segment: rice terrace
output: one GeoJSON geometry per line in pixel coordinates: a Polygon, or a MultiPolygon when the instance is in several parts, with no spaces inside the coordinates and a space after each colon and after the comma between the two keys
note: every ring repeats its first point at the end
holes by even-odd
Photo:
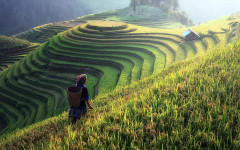
{"type": "Polygon", "coordinates": [[[0,150],[11,149],[240,149],[240,18],[240,12],[196,25],[182,12],[178,10],[179,4],[178,0],[171,0],[167,2],[160,0],[129,0],[130,5],[124,8],[85,15],[69,21],[62,21],[44,24],[10,36],[0,36],[0,150]],[[69,98],[66,89],[75,86],[77,77],[81,74],[87,74],[87,80],[86,84],[93,109],[87,109],[87,113],[73,125],[69,116],[69,98]]]}

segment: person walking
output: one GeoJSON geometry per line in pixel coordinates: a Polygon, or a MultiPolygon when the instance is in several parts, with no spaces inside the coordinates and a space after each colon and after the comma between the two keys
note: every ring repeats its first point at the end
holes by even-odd
{"type": "Polygon", "coordinates": [[[86,84],[87,80],[87,76],[86,74],[82,74],[77,77],[76,85],[74,86],[79,87],[83,88],[82,89],[82,94],[81,98],[82,100],[79,107],[76,108],[71,106],[69,112],[69,117],[73,118],[72,119],[72,124],[75,124],[78,119],[79,119],[87,113],[86,105],[86,103],[89,108],[89,109],[93,109],[94,108],[90,105],[88,100],[90,99],[88,92],[87,86],[86,88],[84,84],[86,84]]]}

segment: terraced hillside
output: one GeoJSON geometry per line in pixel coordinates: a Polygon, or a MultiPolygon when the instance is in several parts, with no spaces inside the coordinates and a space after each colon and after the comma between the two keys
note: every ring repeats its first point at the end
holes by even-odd
{"type": "Polygon", "coordinates": [[[12,65],[16,62],[20,60],[30,52],[35,49],[40,45],[37,44],[28,42],[28,41],[15,38],[10,37],[0,36],[0,72],[4,70],[12,65]]]}
{"type": "Polygon", "coordinates": [[[186,42],[181,35],[186,29],[158,29],[146,28],[120,22],[92,22],[78,26],[51,38],[45,43],[8,69],[4,70],[0,75],[0,100],[1,106],[0,108],[1,118],[8,126],[3,129],[1,133],[9,132],[17,128],[21,128],[49,117],[56,115],[68,106],[66,100],[66,93],[65,91],[68,86],[73,86],[77,75],[84,73],[88,74],[88,88],[92,98],[96,95],[105,93],[117,87],[125,85],[137,80],[144,78],[152,74],[177,61],[192,57],[197,54],[203,53],[220,42],[226,43],[226,36],[222,29],[229,27],[228,22],[221,22],[218,24],[214,23],[214,26],[207,24],[202,27],[192,27],[203,35],[199,40],[186,42]]]}
{"type": "Polygon", "coordinates": [[[134,83],[130,85],[118,88],[111,92],[100,96],[95,99],[93,105],[94,109],[89,112],[74,125],[71,124],[67,112],[34,125],[1,137],[0,144],[3,150],[6,149],[235,149],[240,149],[240,140],[239,136],[240,132],[240,108],[239,101],[240,97],[239,88],[240,84],[239,80],[240,72],[240,40],[233,45],[226,47],[221,47],[204,55],[179,62],[164,69],[151,76],[134,83]]]}
{"type": "Polygon", "coordinates": [[[39,45],[35,44],[33,45],[31,45],[25,48],[12,49],[11,51],[6,52],[0,56],[0,73],[4,70],[8,68],[14,64],[15,63],[19,61],[32,51],[36,49],[39,45]]]}
{"type": "Polygon", "coordinates": [[[74,20],[67,21],[47,24],[33,28],[33,29],[17,34],[12,37],[14,37],[26,40],[37,43],[42,43],[46,42],[49,38],[59,33],[67,30],[72,27],[83,24],[84,23],[95,21],[119,21],[137,25],[142,26],[154,28],[180,28],[185,27],[177,18],[157,8],[152,7],[148,6],[139,6],[138,8],[138,12],[133,13],[132,10],[133,11],[131,7],[129,7],[122,9],[110,11],[108,11],[96,14],[91,14],[77,18],[74,20]],[[142,18],[143,15],[138,13],[148,14],[149,15],[142,18]]]}
{"type": "Polygon", "coordinates": [[[21,48],[24,48],[26,47],[31,43],[28,41],[16,38],[3,36],[0,36],[0,54],[13,50],[21,48]]]}
{"type": "MultiPolygon", "coordinates": [[[[101,21],[99,20],[108,21],[119,21],[146,27],[157,28],[177,28],[186,27],[181,22],[176,19],[176,17],[170,15],[165,12],[162,11],[157,13],[162,14],[162,16],[157,16],[150,18],[149,17],[149,16],[141,19],[141,18],[134,17],[134,14],[136,13],[131,12],[132,10],[132,8],[128,7],[130,8],[126,8],[112,11],[107,11],[102,13],[96,14],[92,14],[81,17],[78,18],[74,20],[74,22],[85,23],[95,21],[101,21]]],[[[143,14],[147,14],[152,15],[150,14],[152,13],[147,10],[143,9],[138,11],[144,11],[143,14]]]]}
{"type": "Polygon", "coordinates": [[[47,41],[48,39],[49,38],[58,34],[59,33],[64,31],[70,28],[71,28],[71,24],[66,24],[63,22],[61,23],[52,23],[36,27],[28,31],[23,32],[16,35],[14,37],[30,41],[30,42],[39,43],[43,43],[47,41]]]}

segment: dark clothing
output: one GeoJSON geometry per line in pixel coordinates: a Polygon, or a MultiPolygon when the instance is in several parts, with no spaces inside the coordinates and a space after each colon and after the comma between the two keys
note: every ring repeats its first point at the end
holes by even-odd
{"type": "Polygon", "coordinates": [[[82,100],[79,107],[77,108],[75,108],[71,106],[69,112],[69,117],[77,118],[81,118],[80,117],[85,115],[87,111],[86,108],[86,106],[85,101],[89,99],[88,91],[86,87],[83,85],[75,85],[78,87],[82,87],[82,98],[84,98],[83,102],[82,100]]]}

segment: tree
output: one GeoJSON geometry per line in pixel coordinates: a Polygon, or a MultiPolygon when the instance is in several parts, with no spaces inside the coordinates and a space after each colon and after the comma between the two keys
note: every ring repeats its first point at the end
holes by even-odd
{"type": "Polygon", "coordinates": [[[179,1],[177,0],[131,0],[131,5],[135,11],[137,5],[148,5],[156,7],[169,11],[169,10],[173,10],[176,11],[179,7],[179,1]]]}

